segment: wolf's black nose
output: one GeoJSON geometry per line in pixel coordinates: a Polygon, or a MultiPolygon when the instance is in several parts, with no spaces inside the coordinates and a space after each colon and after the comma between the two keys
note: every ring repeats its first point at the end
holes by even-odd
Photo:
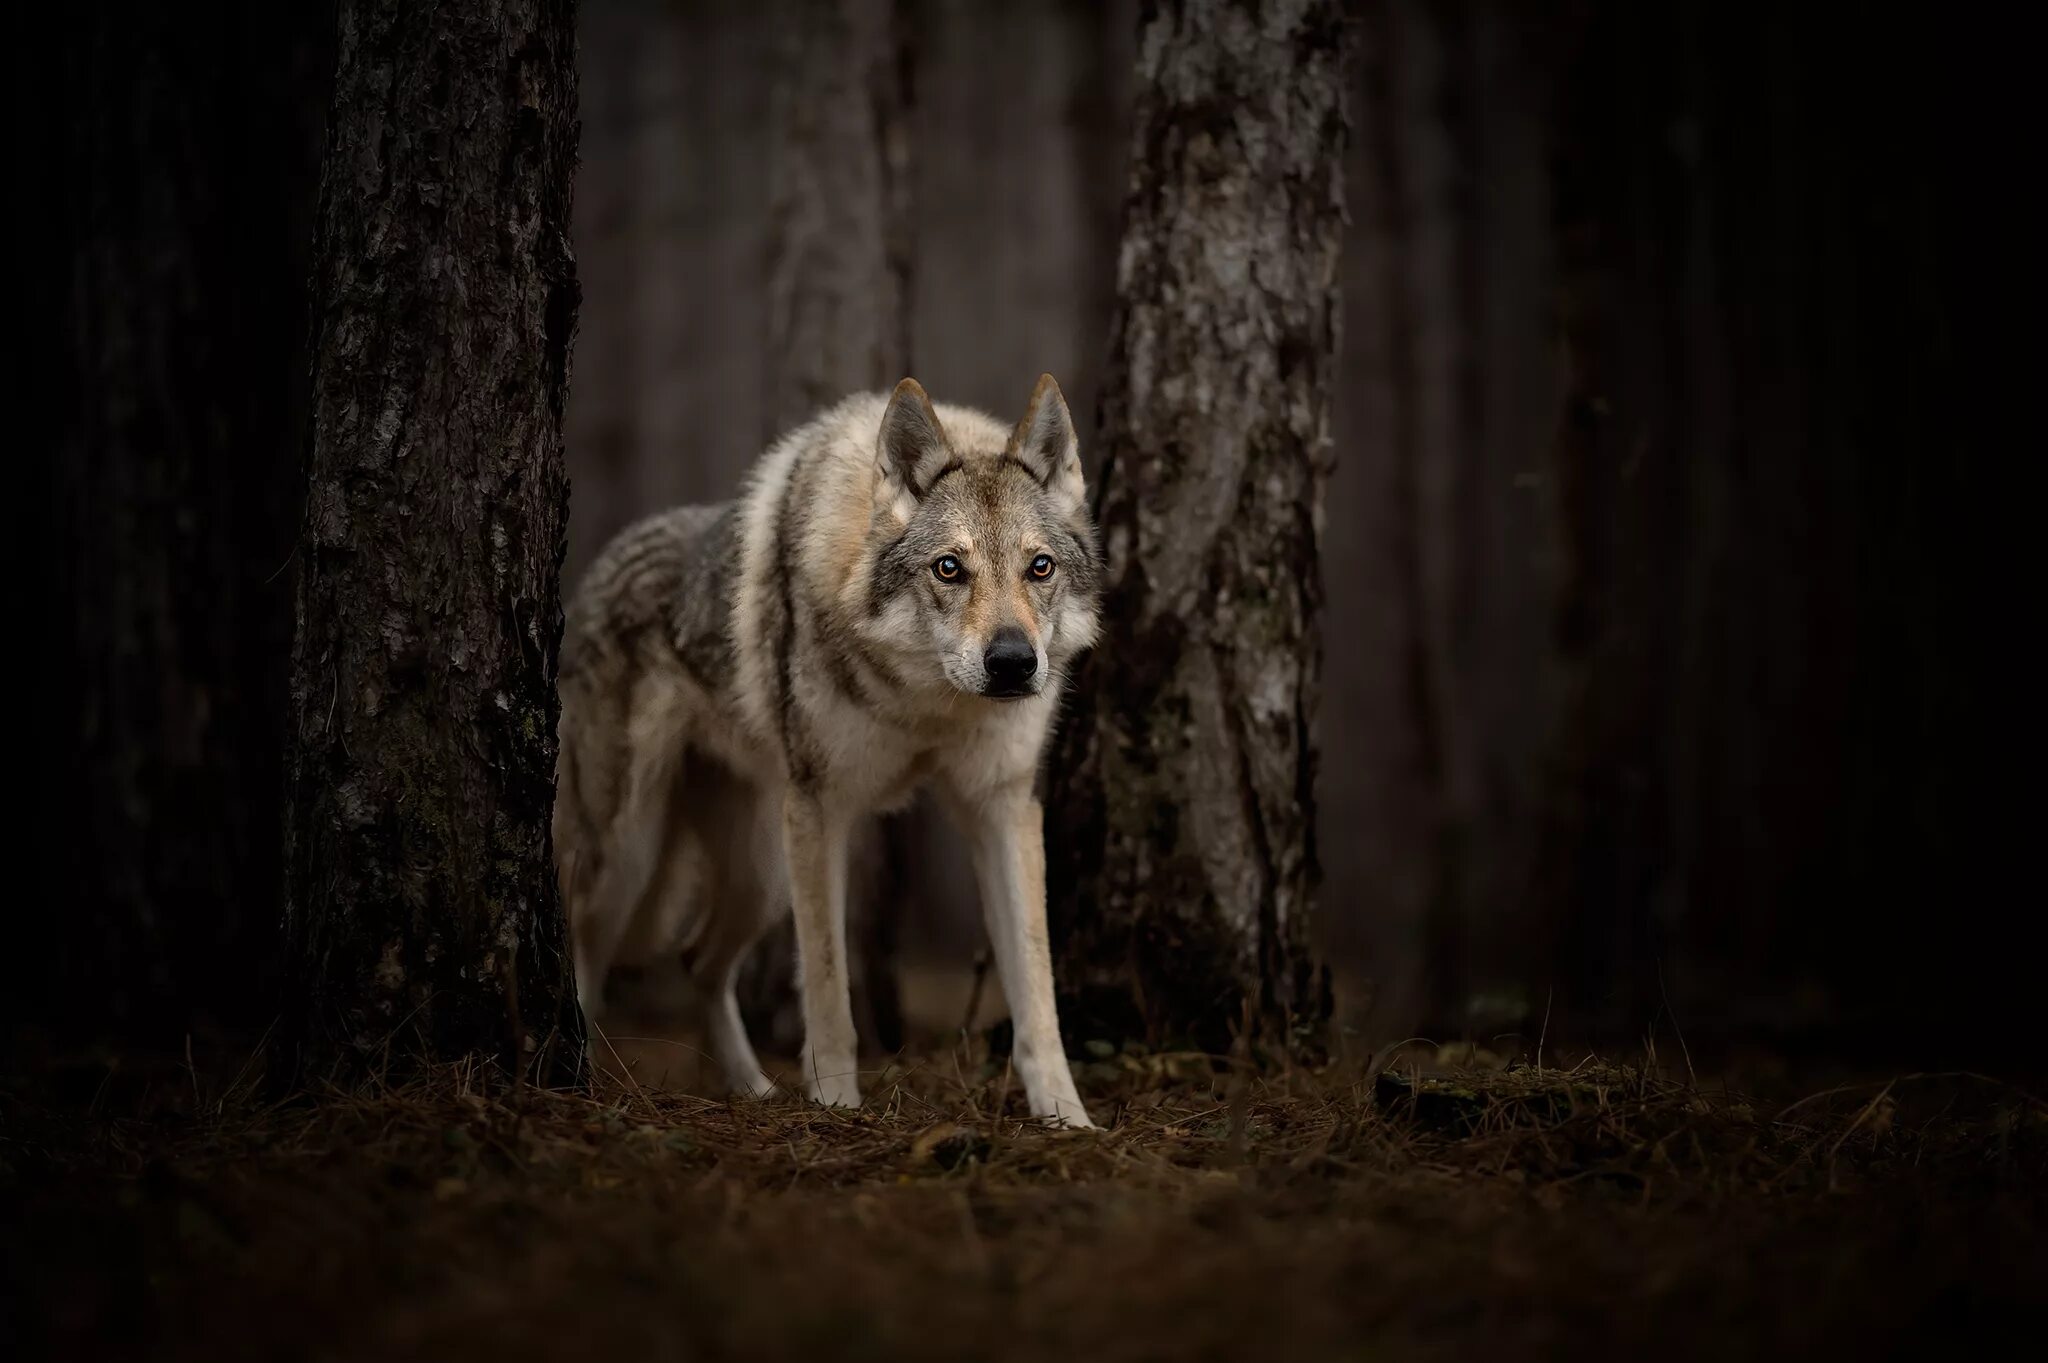
{"type": "Polygon", "coordinates": [[[1037,655],[1035,647],[1020,628],[1004,627],[998,631],[984,653],[984,662],[987,679],[986,693],[990,695],[1015,695],[1023,693],[1037,668],[1037,655]]]}

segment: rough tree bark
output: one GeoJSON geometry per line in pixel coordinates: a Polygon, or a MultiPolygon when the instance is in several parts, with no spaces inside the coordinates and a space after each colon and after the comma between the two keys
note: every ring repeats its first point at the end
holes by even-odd
{"type": "Polygon", "coordinates": [[[583,1049],[548,834],[553,792],[560,567],[567,505],[560,433],[578,285],[566,235],[576,143],[573,2],[409,4],[404,0],[352,0],[340,6],[336,81],[317,227],[309,491],[301,543],[289,710],[286,930],[293,989],[280,1034],[286,1068],[348,1071],[388,1061],[483,1054],[552,1082],[579,1074],[583,1049]]]}
{"type": "MultiPolygon", "coordinates": [[[[769,141],[770,214],[767,270],[766,439],[772,439],[853,391],[889,387],[909,372],[911,33],[898,0],[834,0],[805,6],[778,36],[770,96],[769,141]]],[[[854,1017],[862,1040],[890,1051],[900,1046],[902,1025],[894,978],[896,902],[906,849],[915,836],[899,818],[859,848],[852,909],[854,1017]]],[[[760,1038],[786,1050],[801,1044],[801,1017],[793,997],[794,933],[786,920],[755,950],[739,984],[743,1010],[760,1038]]]]}
{"type": "Polygon", "coordinates": [[[31,287],[52,286],[55,382],[39,391],[58,427],[52,455],[35,459],[30,478],[49,477],[48,502],[23,518],[48,626],[25,631],[43,650],[32,680],[47,691],[29,745],[40,750],[28,897],[26,957],[38,963],[4,1005],[75,1038],[107,1029],[175,1045],[195,1020],[263,1026],[277,926],[279,736],[291,625],[289,581],[278,573],[294,544],[299,470],[285,450],[297,428],[305,281],[331,20],[307,9],[213,2],[188,8],[66,12],[39,74],[52,82],[43,111],[51,186],[34,217],[62,234],[31,287]]]}
{"type": "Polygon", "coordinates": [[[1336,0],[1240,5],[1182,0],[1150,8],[1141,33],[1133,147],[1111,364],[1104,387],[1097,511],[1108,563],[1107,638],[1085,666],[1053,771],[1050,838],[1063,1016],[1071,1036],[1139,1035],[1221,1048],[1247,1018],[1269,1044],[1317,1038],[1329,1005],[1327,975],[1310,944],[1309,917],[1315,877],[1314,738],[1322,593],[1317,551],[1337,313],[1334,281],[1343,226],[1341,182],[1354,37],[1336,0]]]}

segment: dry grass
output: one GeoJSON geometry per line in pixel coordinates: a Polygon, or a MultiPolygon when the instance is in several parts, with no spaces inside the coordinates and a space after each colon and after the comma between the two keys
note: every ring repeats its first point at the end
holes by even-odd
{"type": "Polygon", "coordinates": [[[870,1107],[855,1113],[684,1096],[649,1083],[647,1065],[581,1095],[509,1088],[473,1071],[452,1070],[383,1090],[265,1106],[247,1079],[216,1092],[195,1066],[70,1103],[14,1084],[3,1113],[7,1275],[22,1316],[7,1331],[42,1357],[427,1359],[582,1357],[1213,1358],[1365,1356],[1468,1358],[1483,1348],[1662,1357],[1910,1352],[2017,1321],[2042,1288],[2048,1109],[2022,1091],[1971,1076],[1907,1076],[1778,1107],[1590,1061],[1570,1071],[1444,1067],[1476,1057],[1411,1053],[1390,1064],[1239,1079],[1201,1057],[1121,1053],[1091,1059],[1081,1079],[1107,1133],[1053,1133],[1021,1120],[1002,1064],[963,1048],[870,1076],[870,1107]]]}

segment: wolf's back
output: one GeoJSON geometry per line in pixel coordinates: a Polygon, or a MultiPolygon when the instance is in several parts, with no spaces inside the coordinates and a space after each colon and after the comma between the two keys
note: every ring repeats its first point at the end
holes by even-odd
{"type": "Polygon", "coordinates": [[[723,631],[735,545],[730,544],[733,503],[675,508],[645,518],[627,527],[611,540],[580,581],[566,613],[561,672],[564,683],[574,679],[596,681],[608,665],[621,666],[650,631],[659,631],[673,645],[678,624],[723,631]]]}

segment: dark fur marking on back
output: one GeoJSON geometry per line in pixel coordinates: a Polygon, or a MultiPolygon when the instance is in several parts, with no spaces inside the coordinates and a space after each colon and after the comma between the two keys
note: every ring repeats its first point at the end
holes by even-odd
{"type": "Polygon", "coordinates": [[[732,588],[740,551],[737,504],[725,504],[716,519],[693,539],[683,567],[670,620],[670,643],[683,667],[710,691],[721,691],[733,675],[734,654],[730,630],[732,588]]]}
{"type": "Polygon", "coordinates": [[[790,572],[794,565],[789,556],[798,476],[803,470],[800,465],[791,469],[782,488],[776,515],[774,553],[769,557],[777,578],[779,607],[782,614],[775,640],[774,653],[777,679],[781,738],[791,781],[800,788],[810,788],[816,784],[817,772],[802,731],[802,717],[797,709],[793,686],[792,668],[797,622],[790,572]]]}

